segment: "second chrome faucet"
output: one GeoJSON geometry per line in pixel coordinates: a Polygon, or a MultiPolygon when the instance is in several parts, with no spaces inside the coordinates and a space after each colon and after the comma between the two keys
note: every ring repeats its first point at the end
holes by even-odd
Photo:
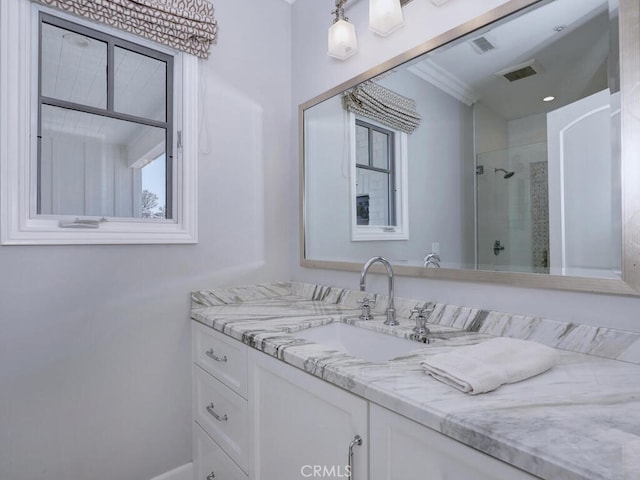
{"type": "Polygon", "coordinates": [[[366,285],[366,278],[369,268],[376,263],[380,263],[385,267],[388,277],[388,304],[386,312],[386,319],[383,324],[393,326],[400,324],[396,319],[396,313],[394,303],[394,281],[393,270],[389,261],[379,255],[370,259],[365,263],[362,269],[360,279],[360,291],[365,291],[366,285]]]}

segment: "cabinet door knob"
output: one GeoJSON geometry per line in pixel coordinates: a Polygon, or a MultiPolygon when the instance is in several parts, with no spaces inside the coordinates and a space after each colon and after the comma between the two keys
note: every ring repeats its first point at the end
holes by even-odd
{"type": "Polygon", "coordinates": [[[213,348],[211,348],[205,352],[206,355],[212,359],[218,362],[227,362],[227,356],[221,357],[215,355],[213,348]]]}
{"type": "Polygon", "coordinates": [[[208,476],[207,474],[206,480],[213,480],[215,477],[215,473],[212,471],[208,476]]]}
{"type": "Polygon", "coordinates": [[[216,413],[214,409],[215,407],[213,403],[212,403],[206,407],[207,412],[217,420],[220,421],[226,421],[228,420],[228,416],[226,414],[222,416],[216,413]]]}
{"type": "Polygon", "coordinates": [[[349,446],[348,461],[348,476],[349,474],[348,480],[352,480],[353,476],[353,463],[352,458],[354,453],[353,449],[355,445],[361,446],[363,442],[361,435],[355,435],[354,439],[351,442],[349,446]]]}

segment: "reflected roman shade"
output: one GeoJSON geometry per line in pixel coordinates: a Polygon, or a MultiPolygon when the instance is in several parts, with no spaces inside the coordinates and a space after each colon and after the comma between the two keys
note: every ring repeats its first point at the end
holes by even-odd
{"type": "Polygon", "coordinates": [[[350,112],[378,121],[383,124],[394,129],[410,134],[418,127],[422,118],[417,112],[415,100],[403,96],[372,81],[367,81],[357,86],[345,94],[343,98],[344,106],[350,112]]]}
{"type": "Polygon", "coordinates": [[[211,44],[215,41],[217,33],[217,24],[213,14],[213,5],[207,0],[37,0],[42,4],[50,6],[136,34],[201,58],[207,58],[211,44]]]}

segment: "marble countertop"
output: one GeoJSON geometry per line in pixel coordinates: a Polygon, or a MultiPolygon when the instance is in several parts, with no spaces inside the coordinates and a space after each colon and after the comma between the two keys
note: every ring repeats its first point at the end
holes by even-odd
{"type": "Polygon", "coordinates": [[[407,319],[409,310],[425,302],[396,298],[400,327],[386,327],[382,324],[386,298],[378,296],[372,321],[359,322],[357,302],[364,294],[349,290],[294,283],[276,284],[192,292],[192,318],[265,353],[541,478],[549,480],[640,480],[640,367],[637,363],[638,335],[634,333],[588,327],[568,342],[567,334],[580,328],[540,319],[531,319],[459,307],[438,305],[428,320],[432,335],[429,345],[416,342],[416,350],[389,362],[371,363],[289,334],[313,326],[342,321],[400,336],[411,336],[414,322],[407,319]],[[430,377],[419,365],[421,358],[492,338],[496,334],[531,339],[560,348],[560,362],[549,371],[519,383],[504,385],[492,392],[474,396],[462,393],[430,377]],[[592,328],[596,334],[586,334],[592,328]]]}

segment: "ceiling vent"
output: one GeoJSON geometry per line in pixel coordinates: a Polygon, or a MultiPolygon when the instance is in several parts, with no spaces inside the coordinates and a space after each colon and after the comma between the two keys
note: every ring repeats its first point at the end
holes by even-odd
{"type": "Polygon", "coordinates": [[[537,74],[536,70],[531,66],[528,66],[523,68],[510,72],[503,74],[504,77],[511,82],[523,79],[537,74]]]}
{"type": "Polygon", "coordinates": [[[542,67],[534,60],[530,60],[530,61],[508,68],[496,73],[497,76],[501,76],[505,78],[510,82],[513,82],[532,76],[542,73],[543,71],[542,67]]]}
{"type": "Polygon", "coordinates": [[[485,36],[480,36],[470,41],[472,45],[479,54],[484,54],[496,48],[485,36]]]}

